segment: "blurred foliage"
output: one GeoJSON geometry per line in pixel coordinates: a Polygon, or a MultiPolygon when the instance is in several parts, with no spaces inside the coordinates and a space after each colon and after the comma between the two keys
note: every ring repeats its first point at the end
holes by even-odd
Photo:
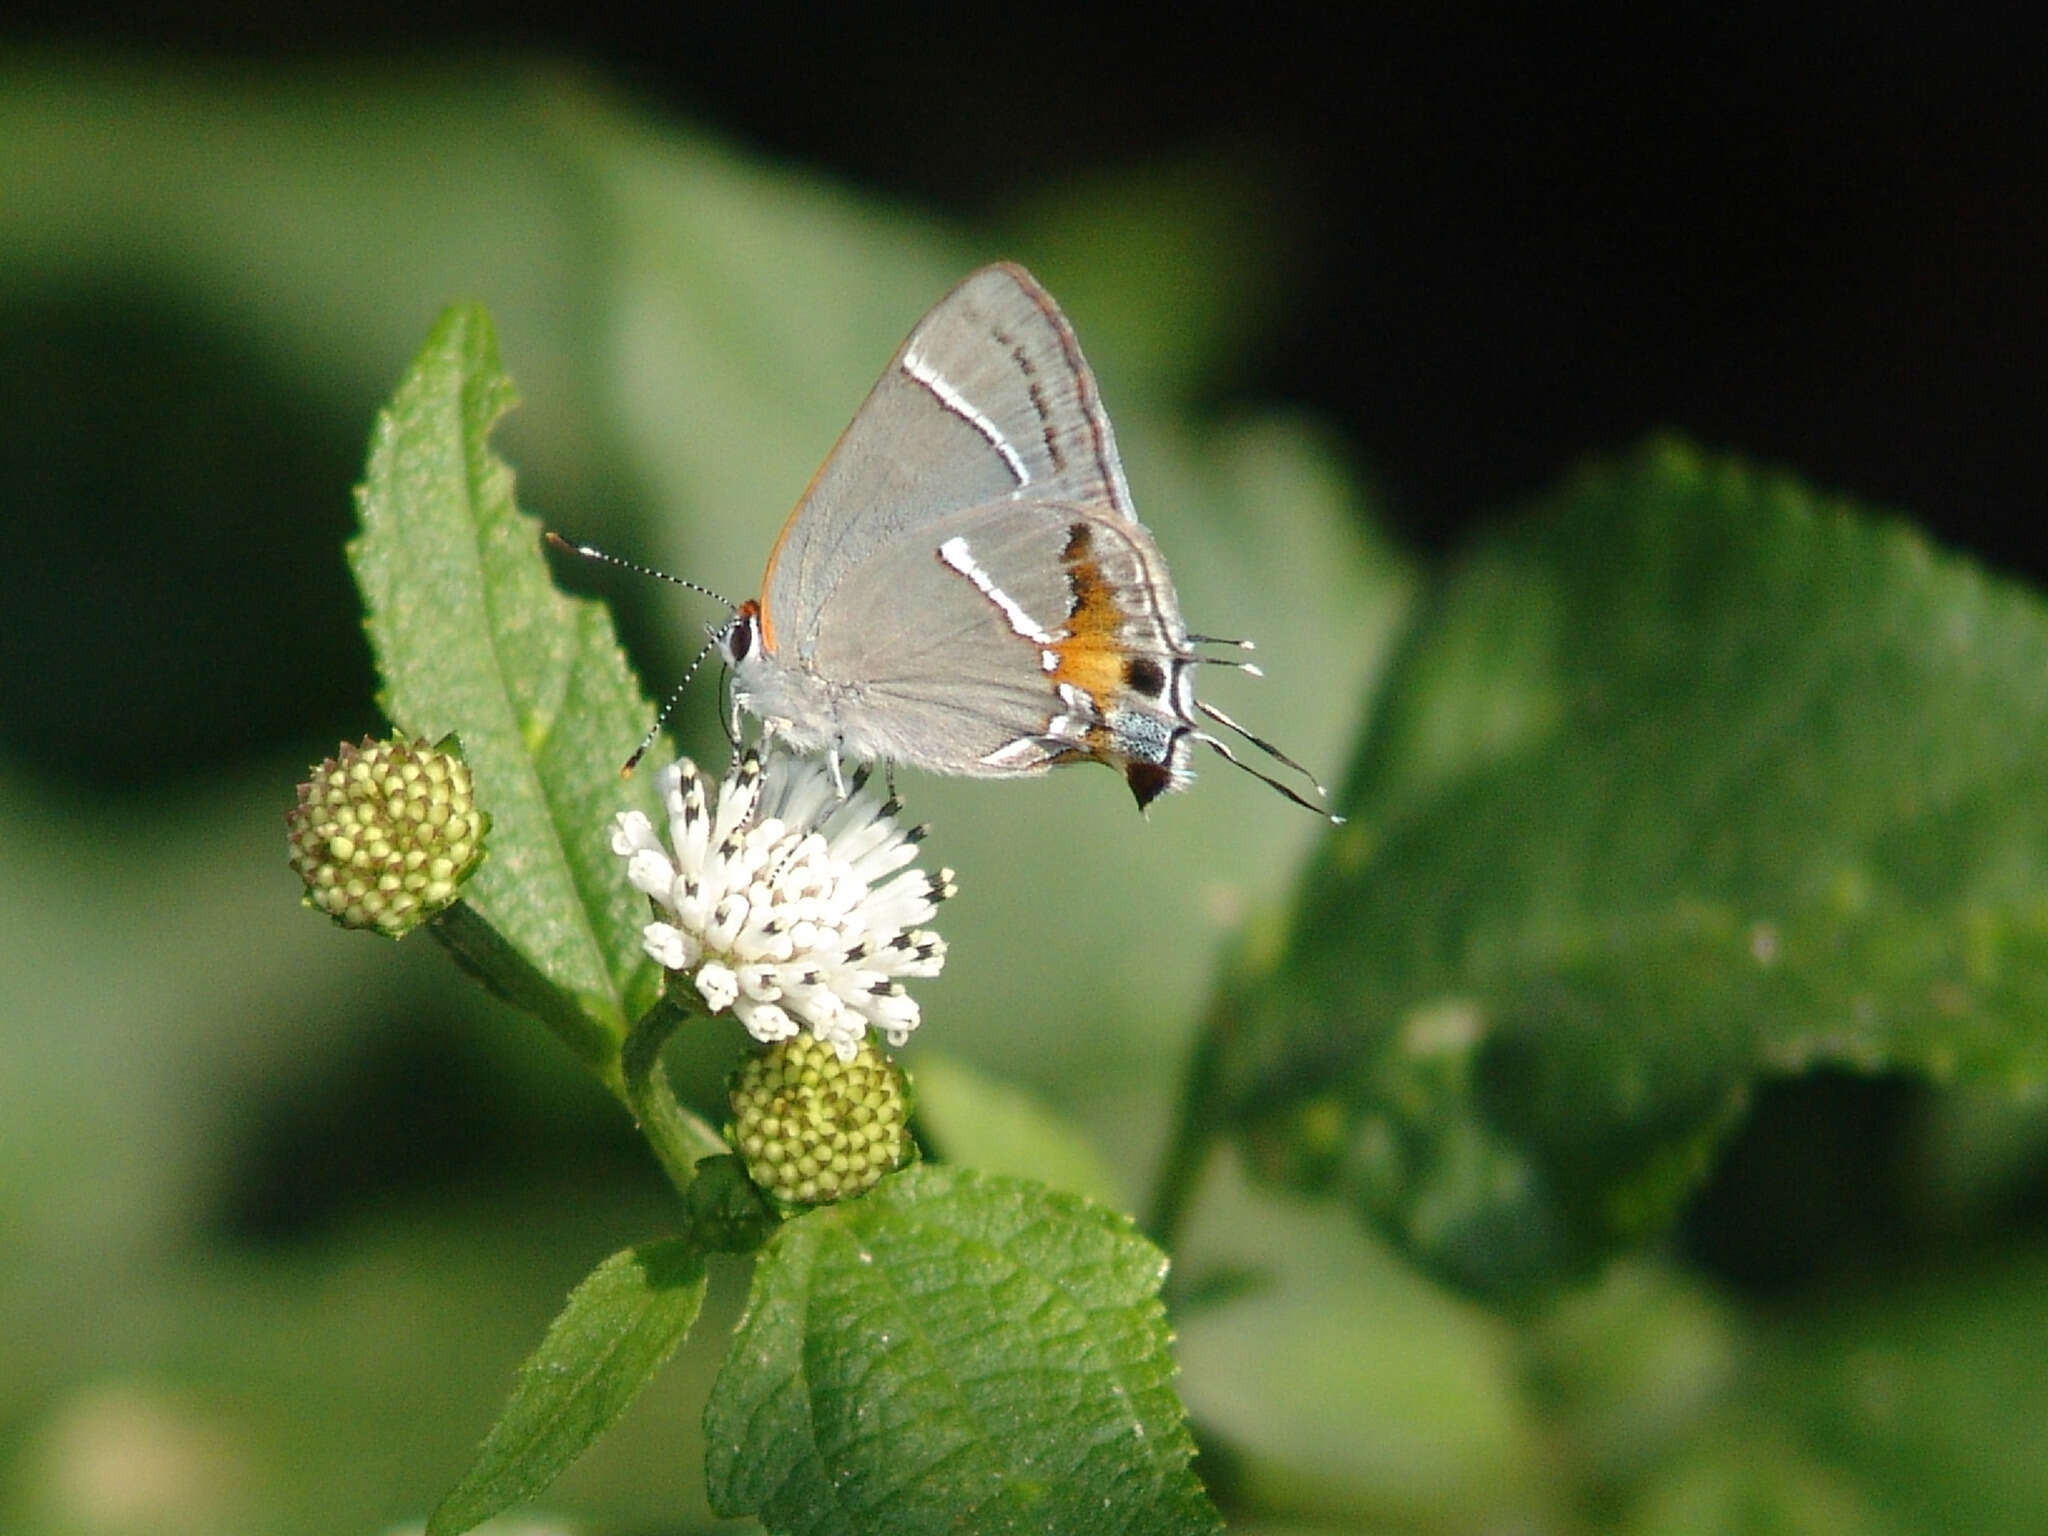
{"type": "MultiPolygon", "coordinates": [[[[1009,1168],[1033,1134],[1057,1143],[1063,1183],[1147,1189],[1222,946],[1237,930],[1263,1006],[1228,1060],[1232,1115],[1266,1132],[1264,1168],[1345,1195],[1410,1238],[1461,1226],[1436,1190],[1361,1179],[1361,1103],[1383,1128],[1463,1136],[1464,1173],[1656,1169],[1563,1224],[1575,1262],[1659,1226],[1706,1177],[1676,1240],[1546,1304],[1491,1310],[1426,1278],[1337,1204],[1246,1181],[1221,1157],[1187,1208],[1170,1292],[1205,1477],[1242,1530],[2032,1530],[2046,1504],[2042,1223],[2048,1164],[2035,1010],[2038,604],[1775,479],[1730,500],[1726,469],[1668,450],[1566,490],[1474,549],[1434,588],[1380,535],[1351,470],[1310,425],[1273,412],[1197,421],[1188,402],[1286,269],[1285,229],[1245,164],[1196,162],[1042,194],[977,239],[639,115],[581,79],[506,65],[274,76],[23,55],[0,65],[0,494],[13,538],[0,580],[0,1325],[0,1526],[32,1536],[237,1530],[354,1534],[418,1518],[455,1477],[562,1298],[600,1257],[674,1222],[617,1109],[546,1034],[465,986],[436,951],[353,941],[298,910],[281,820],[303,766],[376,723],[369,659],[341,552],[371,416],[446,301],[487,302],[525,401],[498,436],[526,509],[576,535],[748,596],[776,526],[910,322],[976,260],[1016,255],[1061,295],[1102,378],[1136,490],[1197,628],[1259,638],[1266,681],[1222,680],[1219,702],[1314,766],[1353,755],[1356,827],[1326,849],[1307,902],[1279,916],[1318,829],[1220,765],[1141,824],[1112,775],[1079,771],[1029,786],[903,785],[961,884],[924,1032],[962,1067],[921,1079],[932,1140],[1009,1168]],[[1699,819],[1651,818],[1671,869],[1747,873],[1646,928],[1497,867],[1503,846],[1655,891],[1630,798],[1693,784],[1699,819]],[[1854,1025],[1822,1038],[1773,1031],[1777,999],[1676,985],[1657,957],[1757,952],[1769,916],[1777,986],[1814,987],[1854,1025]],[[1428,938],[1436,897],[1385,872],[1434,868],[1418,849],[1459,850],[1474,874],[1461,947],[1428,938]],[[1577,965],[1506,1032],[1474,1031],[1547,949],[1577,965]],[[1620,977],[1637,1008],[1717,1026],[1614,1038],[1605,1002],[1620,977]],[[1760,500],[1788,531],[1734,563],[1705,549],[1760,500]],[[1859,880],[1760,887],[1817,844],[1859,880]],[[1662,521],[1597,520],[1628,477],[1662,521]],[[1441,1050],[1404,1077],[1373,1033],[1441,1050]],[[1883,747],[1943,727],[1908,773],[1883,747]],[[1644,713],[1599,710],[1646,679],[1644,713]],[[1843,990],[1865,960],[1893,991],[1843,990]],[[1711,641],[1727,670],[1674,666],[1711,641]],[[1839,1081],[1903,1088],[1842,1102],[1839,1081]],[[1524,1048],[1556,1026],[1581,1050],[1524,1048]]],[[[718,1261],[700,1330],[609,1437],[547,1495],[587,1531],[708,1526],[699,1411],[738,1307],[738,1273],[718,1261]]],[[[619,604],[628,645],[656,685],[681,673],[710,607],[590,571],[562,576],[619,604]]],[[[731,1043],[701,1039],[675,1065],[709,1104],[731,1043]]],[[[684,744],[716,757],[710,687],[686,702],[684,744]]]]}
{"type": "Polygon", "coordinates": [[[1388,684],[1392,708],[1362,752],[1342,829],[1307,886],[1297,938],[1265,972],[1237,984],[1249,1003],[1218,1068],[1268,1167],[1341,1192],[1444,1275],[1478,1290],[1510,1294],[1579,1274],[1670,1223],[1758,1078],[1833,1066],[2038,1090],[2048,1075],[2048,619],[2033,596],[1791,483],[1667,443],[1592,473],[1483,538],[1446,578],[1388,684]]]}

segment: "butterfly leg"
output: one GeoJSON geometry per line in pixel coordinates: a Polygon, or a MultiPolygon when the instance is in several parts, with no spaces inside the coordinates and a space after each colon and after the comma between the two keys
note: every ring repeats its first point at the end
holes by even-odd
{"type": "Polygon", "coordinates": [[[741,722],[742,699],[737,689],[732,685],[729,670],[724,679],[729,701],[728,738],[735,752],[739,750],[743,741],[741,722]]]}

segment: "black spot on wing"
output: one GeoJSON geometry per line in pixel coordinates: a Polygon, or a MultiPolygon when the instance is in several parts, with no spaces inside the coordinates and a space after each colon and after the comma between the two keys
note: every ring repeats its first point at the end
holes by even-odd
{"type": "Polygon", "coordinates": [[[1157,700],[1163,695],[1166,685],[1166,673],[1159,663],[1147,657],[1130,657],[1125,664],[1125,682],[1135,692],[1148,699],[1157,700]]]}

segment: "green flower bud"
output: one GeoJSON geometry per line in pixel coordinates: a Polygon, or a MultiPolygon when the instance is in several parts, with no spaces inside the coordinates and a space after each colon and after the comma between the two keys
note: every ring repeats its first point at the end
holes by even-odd
{"type": "Polygon", "coordinates": [[[730,1097],[734,1119],[727,1132],[755,1184],[782,1204],[807,1206],[827,1203],[864,1192],[909,1159],[911,1144],[903,1080],[898,1070],[871,1040],[862,1039],[852,1061],[842,1061],[833,1046],[801,1032],[749,1057],[735,1075],[730,1097]]]}
{"type": "Polygon", "coordinates": [[[432,748],[399,736],[384,742],[365,737],[360,746],[342,743],[337,756],[316,766],[287,817],[291,864],[306,884],[305,902],[345,927],[372,929],[399,938],[452,903],[482,858],[489,817],[476,808],[470,771],[454,750],[453,736],[432,748]]]}

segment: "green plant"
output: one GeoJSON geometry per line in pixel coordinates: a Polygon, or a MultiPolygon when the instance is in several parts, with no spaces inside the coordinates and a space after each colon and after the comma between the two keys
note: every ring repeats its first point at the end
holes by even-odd
{"type": "MultiPolygon", "coordinates": [[[[1142,1235],[1110,1207],[1009,1175],[917,1162],[839,1203],[798,1210],[762,1195],[710,1126],[668,1092],[660,1051],[693,1012],[658,991],[641,945],[647,906],[621,876],[604,828],[646,793],[614,768],[649,713],[600,607],[558,594],[487,436],[511,399],[481,310],[448,312],[377,428],[353,555],[392,720],[416,738],[457,735],[491,825],[491,853],[437,929],[481,980],[544,1020],[635,1115],[680,1195],[678,1234],[616,1253],[583,1283],[524,1370],[503,1419],[427,1529],[452,1534],[541,1489],[608,1426],[696,1320],[711,1252],[751,1256],[752,1295],[705,1413],[712,1503],[780,1530],[1213,1530],[1221,1521],[1196,1475],[1158,1291],[1226,1143],[1272,1186],[1335,1198],[1441,1284],[1522,1319],[1516,1370],[1575,1445],[1574,1499],[1608,1499],[1648,1521],[1664,1501],[1871,1514],[1797,1454],[1732,1475],[1731,1324],[1690,1286],[1619,1261],[1663,1236],[1762,1082],[1825,1065],[2012,1086],[2043,1079],[2048,625],[2032,600],[1793,484],[1662,441],[1491,532],[1437,584],[1405,636],[1343,799],[1351,824],[1328,835],[1286,918],[1255,922],[1211,1008],[1142,1235]]],[[[1315,1466],[1313,1425],[1234,1424],[1228,1402],[1210,1406],[1239,1500],[1307,1510],[1357,1509],[1353,1473],[1315,1466]]],[[[1325,1237],[1230,1264],[1227,1234],[1176,1294],[1205,1359],[1204,1313],[1275,1327],[1272,1299],[1292,1290],[1325,1237]]],[[[1545,1480],[1522,1448],[1471,1499],[1471,1516],[1545,1480]]],[[[941,1071],[941,1098],[1002,1114],[1001,1094],[941,1071]]]]}

